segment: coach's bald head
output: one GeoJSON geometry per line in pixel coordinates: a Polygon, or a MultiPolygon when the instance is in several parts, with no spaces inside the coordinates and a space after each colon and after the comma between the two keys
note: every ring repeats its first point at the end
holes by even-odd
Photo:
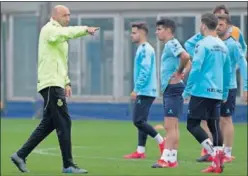
{"type": "Polygon", "coordinates": [[[53,20],[57,21],[61,26],[68,26],[68,25],[70,21],[70,13],[69,9],[65,6],[61,5],[59,5],[55,6],[52,10],[52,16],[53,20]]]}

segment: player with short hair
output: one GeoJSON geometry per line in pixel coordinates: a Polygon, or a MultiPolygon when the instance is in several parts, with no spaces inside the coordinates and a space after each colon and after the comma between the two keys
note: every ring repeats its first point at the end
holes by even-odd
{"type": "MultiPolygon", "coordinates": [[[[242,47],[242,49],[245,55],[246,55],[247,51],[247,45],[245,41],[245,39],[243,35],[243,34],[238,27],[233,25],[230,22],[228,25],[228,30],[226,32],[236,40],[239,42],[242,47]]],[[[222,14],[230,15],[229,10],[227,6],[222,4],[223,5],[219,5],[214,8],[213,12],[215,15],[222,14]]]]}
{"type": "Polygon", "coordinates": [[[240,70],[243,80],[243,100],[247,102],[248,79],[247,78],[247,62],[245,58],[245,56],[239,43],[227,32],[228,30],[228,26],[230,25],[231,21],[230,17],[228,15],[224,14],[219,14],[221,15],[217,15],[218,20],[217,33],[220,39],[224,41],[224,42],[228,48],[229,54],[231,61],[232,67],[231,86],[229,89],[229,93],[228,98],[226,103],[222,103],[221,106],[221,112],[220,125],[223,136],[224,142],[225,163],[226,162],[231,162],[235,158],[231,156],[233,142],[234,132],[234,126],[232,121],[232,117],[235,111],[236,101],[237,88],[236,71],[237,65],[239,66],[240,70]]]}
{"type": "Polygon", "coordinates": [[[52,10],[52,15],[50,20],[41,30],[39,39],[38,58],[38,81],[37,90],[42,96],[44,100],[43,118],[40,123],[23,146],[15,153],[10,157],[13,162],[21,172],[28,172],[26,165],[26,159],[36,146],[47,137],[50,133],[56,129],[63,161],[63,173],[72,173],[81,174],[89,172],[84,169],[80,169],[73,161],[71,143],[71,119],[68,110],[66,99],[66,97],[70,97],[72,92],[68,71],[67,57],[68,53],[68,40],[81,37],[89,34],[93,35],[98,28],[93,27],[81,26],[68,27],[70,19],[70,12],[68,8],[61,5],[57,5],[52,10]]]}
{"type": "Polygon", "coordinates": [[[195,138],[211,155],[213,159],[212,165],[201,172],[207,172],[222,173],[223,171],[224,155],[222,148],[223,140],[219,125],[220,113],[220,108],[222,100],[226,101],[228,96],[228,91],[230,86],[231,68],[231,62],[229,57],[228,50],[223,41],[222,41],[217,37],[216,28],[218,24],[218,20],[214,14],[210,13],[207,13],[201,16],[201,25],[200,29],[201,33],[204,37],[201,41],[197,43],[192,63],[192,66],[186,87],[183,93],[183,97],[187,99],[191,96],[188,109],[187,122],[187,129],[195,138]],[[213,144],[206,132],[200,127],[201,120],[206,120],[213,137],[213,144]]]}
{"type": "MultiPolygon", "coordinates": [[[[227,33],[231,33],[229,34],[240,43],[242,47],[242,49],[245,55],[246,55],[247,51],[247,45],[244,38],[243,34],[238,27],[235,26],[230,23],[228,27],[227,33]]],[[[203,39],[203,36],[199,33],[196,34],[186,41],[184,45],[186,50],[188,51],[192,58],[194,51],[194,49],[197,43],[198,42],[203,39]]],[[[225,5],[218,5],[213,9],[213,13],[216,15],[221,14],[225,14],[230,15],[229,10],[225,5]]]]}
{"type": "MultiPolygon", "coordinates": [[[[239,28],[229,23],[227,33],[230,35],[240,43],[242,47],[242,51],[243,51],[245,56],[246,56],[247,50],[247,46],[242,33],[239,28]]],[[[185,42],[184,46],[188,53],[193,57],[196,44],[205,37],[200,34],[202,33],[197,33],[185,42]]],[[[216,15],[221,14],[225,14],[229,15],[229,9],[224,5],[218,5],[213,9],[213,13],[216,15]]],[[[211,157],[204,148],[202,148],[201,155],[202,156],[198,159],[197,160],[198,162],[211,161],[212,159],[211,157]]],[[[206,121],[202,121],[201,124],[204,129],[208,134],[208,135],[212,141],[212,135],[210,131],[207,126],[207,122],[206,121]]],[[[232,158],[234,158],[233,156],[232,158]]]]}
{"type": "Polygon", "coordinates": [[[185,51],[179,42],[175,37],[176,24],[173,20],[164,18],[156,22],[157,27],[156,32],[158,39],[164,43],[164,47],[161,58],[160,73],[161,90],[163,93],[164,122],[164,126],[166,131],[166,139],[165,148],[159,160],[151,167],[156,168],[170,168],[178,166],[177,157],[177,153],[179,138],[179,119],[182,114],[183,108],[183,99],[182,94],[185,86],[182,80],[182,76],[185,70],[190,58],[189,54],[185,51]]]}
{"type": "MultiPolygon", "coordinates": [[[[218,20],[217,32],[218,36],[222,39],[228,48],[230,59],[231,59],[232,67],[231,87],[230,88],[227,102],[221,104],[221,111],[220,126],[223,136],[223,142],[225,157],[224,162],[231,162],[236,158],[231,155],[232,151],[233,140],[234,134],[234,126],[232,121],[232,117],[235,111],[236,101],[237,88],[236,71],[237,65],[239,66],[243,80],[244,84],[244,89],[243,87],[244,92],[242,97],[244,101],[247,101],[247,63],[244,54],[240,45],[231,35],[232,34],[228,32],[231,21],[230,16],[225,14],[220,14],[216,15],[218,20]]],[[[203,156],[196,160],[201,162],[206,161],[211,161],[212,159],[211,155],[204,151],[203,156]]],[[[207,130],[207,125],[204,120],[201,125],[207,130]]]]}
{"type": "Polygon", "coordinates": [[[132,23],[131,34],[131,38],[133,43],[137,44],[138,47],[136,53],[134,61],[134,88],[131,94],[131,98],[135,101],[134,103],[133,116],[133,123],[138,130],[138,143],[137,150],[130,154],[124,156],[124,158],[129,159],[141,159],[145,158],[145,148],[148,135],[155,139],[159,146],[160,152],[162,152],[164,148],[164,139],[152,126],[147,123],[149,114],[150,108],[153,102],[158,95],[156,69],[156,60],[154,48],[149,44],[147,40],[148,30],[147,24],[144,22],[136,22],[132,23]]]}

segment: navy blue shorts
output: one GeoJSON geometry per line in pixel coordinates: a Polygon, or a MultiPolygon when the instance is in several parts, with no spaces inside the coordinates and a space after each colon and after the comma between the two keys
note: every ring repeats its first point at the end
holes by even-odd
{"type": "Polygon", "coordinates": [[[155,97],[152,97],[139,95],[138,97],[137,95],[135,102],[134,101],[133,114],[133,121],[146,121],[148,120],[148,116],[149,114],[150,108],[152,104],[155,99],[155,97]]]}
{"type": "Polygon", "coordinates": [[[220,117],[220,109],[222,100],[211,99],[207,98],[192,96],[191,97],[189,104],[187,118],[190,119],[204,120],[213,119],[219,119],[220,117]]]}
{"type": "Polygon", "coordinates": [[[236,101],[236,99],[237,89],[230,89],[229,92],[227,102],[221,104],[221,116],[224,117],[228,117],[233,115],[235,111],[236,101]]]}
{"type": "Polygon", "coordinates": [[[163,94],[163,98],[164,114],[165,117],[175,117],[180,118],[181,114],[182,116],[183,108],[183,99],[182,94],[185,87],[183,83],[180,83],[176,84],[169,84],[165,90],[163,94]]]}

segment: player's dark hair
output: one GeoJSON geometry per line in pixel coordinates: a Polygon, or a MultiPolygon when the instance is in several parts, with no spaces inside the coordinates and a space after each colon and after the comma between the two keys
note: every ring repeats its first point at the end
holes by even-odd
{"type": "Polygon", "coordinates": [[[214,14],[222,10],[224,10],[225,14],[229,15],[229,10],[227,6],[223,4],[221,5],[219,5],[214,8],[213,12],[214,14]]]}
{"type": "Polygon", "coordinates": [[[138,29],[145,31],[146,34],[150,33],[149,32],[148,27],[146,22],[141,22],[143,21],[139,22],[135,22],[131,23],[131,26],[132,28],[136,27],[138,29]]]}
{"type": "Polygon", "coordinates": [[[176,29],[176,25],[174,21],[172,19],[164,18],[160,20],[159,19],[156,23],[156,26],[160,26],[160,25],[164,27],[165,28],[170,28],[173,34],[174,32],[175,34],[176,29]]]}
{"type": "Polygon", "coordinates": [[[214,14],[210,13],[206,13],[202,15],[201,18],[201,22],[207,26],[209,30],[215,30],[218,24],[218,20],[217,18],[214,14]]]}
{"type": "Polygon", "coordinates": [[[231,24],[231,19],[229,15],[225,14],[220,14],[216,15],[217,18],[221,20],[226,20],[227,24],[231,24]]]}

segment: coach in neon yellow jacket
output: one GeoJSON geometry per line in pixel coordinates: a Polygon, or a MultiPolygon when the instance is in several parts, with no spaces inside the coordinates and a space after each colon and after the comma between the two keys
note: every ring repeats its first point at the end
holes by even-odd
{"type": "Polygon", "coordinates": [[[68,75],[68,45],[67,40],[77,38],[83,36],[88,35],[87,27],[76,26],[72,27],[63,27],[56,21],[51,18],[49,22],[41,29],[39,40],[38,67],[38,88],[37,86],[38,91],[50,86],[57,86],[63,88],[70,82],[68,75]]]}
{"type": "Polygon", "coordinates": [[[68,77],[68,61],[67,57],[68,53],[68,40],[91,34],[92,36],[98,28],[85,26],[67,27],[70,19],[70,13],[67,7],[59,5],[55,7],[52,12],[52,17],[48,23],[41,29],[39,40],[38,83],[37,89],[44,99],[44,103],[43,118],[39,125],[31,135],[25,144],[15,153],[10,157],[13,162],[21,172],[28,172],[25,161],[27,157],[38,144],[43,140],[55,129],[56,129],[63,160],[63,166],[62,173],[87,173],[88,171],[84,169],[81,169],[74,164],[72,155],[71,138],[71,119],[69,114],[65,97],[71,95],[70,81],[68,77]]]}

